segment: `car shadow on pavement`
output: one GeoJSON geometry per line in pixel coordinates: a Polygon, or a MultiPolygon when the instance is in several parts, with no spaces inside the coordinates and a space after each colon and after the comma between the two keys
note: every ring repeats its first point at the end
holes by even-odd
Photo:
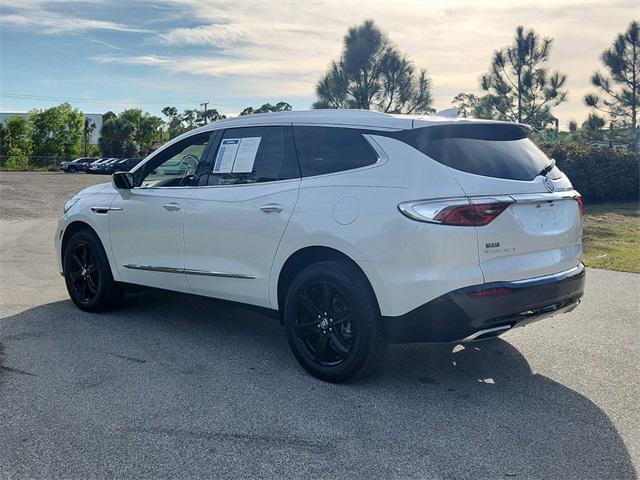
{"type": "MultiPolygon", "coordinates": [[[[144,293],[127,297],[119,310],[101,314],[81,313],[68,300],[40,306],[0,320],[0,344],[4,344],[4,366],[0,374],[0,416],[23,418],[22,428],[31,433],[28,450],[22,433],[5,428],[0,438],[9,454],[0,466],[5,473],[75,476],[69,459],[59,472],[54,457],[63,456],[76,447],[86,455],[96,457],[92,469],[104,464],[119,465],[112,473],[171,476],[174,467],[180,476],[201,475],[210,467],[223,474],[299,476],[382,478],[435,476],[441,478],[636,478],[627,448],[607,415],[587,397],[531,370],[525,358],[504,339],[464,345],[391,345],[381,371],[366,380],[344,385],[326,384],[307,375],[294,361],[278,321],[240,306],[198,297],[144,293]],[[27,463],[41,458],[47,451],[46,472],[27,463]],[[139,465],[143,457],[157,458],[152,465],[139,465]],[[192,458],[198,458],[185,465],[180,452],[192,458]],[[53,446],[45,443],[48,436],[56,439],[53,446]]],[[[92,476],[86,465],[76,472],[92,476]]]]}

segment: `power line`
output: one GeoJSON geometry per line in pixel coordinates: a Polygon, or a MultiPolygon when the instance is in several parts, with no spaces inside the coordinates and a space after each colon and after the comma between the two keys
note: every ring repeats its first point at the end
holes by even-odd
{"type": "MultiPolygon", "coordinates": [[[[197,102],[183,102],[159,101],[148,99],[106,99],[94,98],[72,97],[66,97],[48,96],[28,94],[20,94],[16,93],[0,92],[0,97],[19,99],[53,101],[66,101],[93,104],[124,104],[157,105],[172,105],[189,106],[197,102]]],[[[218,105],[230,105],[223,103],[218,103],[218,105]]]]}

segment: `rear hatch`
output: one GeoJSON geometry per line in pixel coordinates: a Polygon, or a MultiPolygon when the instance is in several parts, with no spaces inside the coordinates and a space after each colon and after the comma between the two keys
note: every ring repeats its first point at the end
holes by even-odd
{"type": "Polygon", "coordinates": [[[518,280],[553,274],[568,270],[578,265],[582,257],[581,234],[582,230],[581,199],[567,178],[551,161],[527,136],[527,129],[521,125],[502,123],[458,123],[417,129],[417,147],[428,156],[449,167],[452,174],[468,197],[474,202],[508,202],[508,207],[487,225],[477,226],[479,260],[486,282],[518,280]]]}

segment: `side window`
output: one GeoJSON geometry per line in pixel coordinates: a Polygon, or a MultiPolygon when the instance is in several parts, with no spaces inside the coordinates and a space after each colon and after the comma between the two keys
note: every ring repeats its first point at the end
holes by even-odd
{"type": "Polygon", "coordinates": [[[292,141],[290,127],[269,126],[265,127],[254,127],[234,128],[225,130],[213,160],[207,182],[208,185],[229,185],[265,182],[290,179],[300,177],[299,168],[292,141]]]}
{"type": "Polygon", "coordinates": [[[160,152],[136,172],[136,185],[143,187],[156,187],[185,186],[190,185],[198,164],[202,159],[212,132],[207,132],[186,138],[170,146],[160,152]]]}
{"type": "Polygon", "coordinates": [[[300,166],[303,177],[325,174],[358,168],[376,163],[378,159],[377,154],[359,130],[346,128],[298,126],[294,128],[296,146],[300,160],[300,166]]]}

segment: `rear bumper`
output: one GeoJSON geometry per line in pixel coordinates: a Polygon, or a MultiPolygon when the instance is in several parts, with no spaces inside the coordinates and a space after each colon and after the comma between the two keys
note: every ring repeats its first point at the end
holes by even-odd
{"type": "Polygon", "coordinates": [[[579,303],[584,291],[585,275],[585,267],[581,264],[575,268],[556,274],[524,280],[508,282],[495,282],[458,289],[441,296],[401,316],[395,317],[383,317],[386,332],[390,341],[396,343],[421,342],[453,342],[478,340],[498,335],[514,327],[523,325],[551,316],[573,310],[579,303]]]}

